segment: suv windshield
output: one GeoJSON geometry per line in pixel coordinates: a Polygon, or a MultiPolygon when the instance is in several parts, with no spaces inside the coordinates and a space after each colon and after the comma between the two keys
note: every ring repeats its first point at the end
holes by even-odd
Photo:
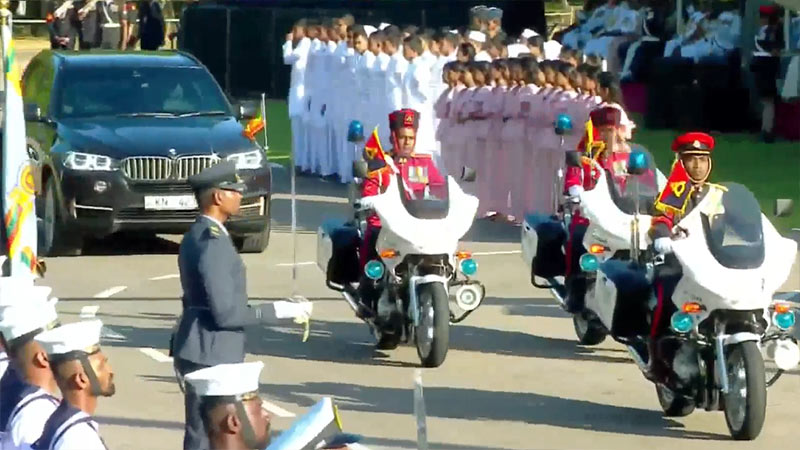
{"type": "Polygon", "coordinates": [[[226,115],[231,114],[229,105],[213,78],[203,68],[191,67],[90,67],[85,68],[67,68],[60,76],[60,88],[57,94],[55,116],[62,118],[80,118],[96,116],[136,115],[176,115],[204,113],[226,115]]]}
{"type": "Polygon", "coordinates": [[[659,193],[656,174],[656,169],[652,155],[644,148],[635,144],[631,146],[631,152],[641,152],[647,155],[648,168],[642,175],[627,174],[627,166],[629,153],[616,153],[611,156],[613,170],[606,170],[606,174],[612,199],[619,209],[626,214],[635,214],[637,209],[637,196],[638,198],[638,214],[652,214],[655,200],[659,193]]]}
{"type": "Polygon", "coordinates": [[[747,269],[758,268],[763,264],[765,256],[761,211],[755,196],[744,186],[736,183],[724,183],[723,186],[728,189],[718,199],[713,199],[701,213],[704,232],[709,250],[721,265],[733,269],[747,269]]]}

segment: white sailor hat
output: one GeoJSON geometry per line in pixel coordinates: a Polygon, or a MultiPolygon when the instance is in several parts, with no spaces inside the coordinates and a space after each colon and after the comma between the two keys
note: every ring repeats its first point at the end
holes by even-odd
{"type": "Polygon", "coordinates": [[[9,306],[25,299],[25,295],[28,289],[34,287],[34,282],[35,276],[32,274],[25,274],[23,275],[15,275],[7,277],[0,277],[0,307],[9,306]]]}
{"type": "Polygon", "coordinates": [[[7,341],[11,341],[37,330],[47,330],[52,328],[57,324],[58,316],[55,308],[58,298],[47,299],[51,288],[42,286],[30,289],[38,294],[26,296],[25,300],[0,310],[0,332],[7,341]]]}
{"type": "Polygon", "coordinates": [[[90,354],[97,352],[99,349],[101,330],[103,325],[101,320],[95,318],[94,320],[84,321],[66,324],[44,332],[38,335],[34,338],[44,349],[48,355],[62,355],[74,352],[82,352],[90,354]]]}
{"type": "Polygon", "coordinates": [[[521,34],[521,36],[526,39],[527,39],[534,36],[538,36],[539,34],[535,31],[531,29],[527,28],[526,29],[525,28],[521,34]]]}
{"type": "Polygon", "coordinates": [[[459,31],[456,29],[452,29],[448,31],[450,32],[448,33],[455,34],[459,34],[459,31]]]}
{"type": "Polygon", "coordinates": [[[526,45],[518,43],[507,45],[508,57],[511,58],[517,58],[520,54],[529,52],[529,48],[526,45]]]}
{"type": "Polygon", "coordinates": [[[377,29],[377,28],[371,25],[364,25],[364,29],[367,35],[368,36],[369,36],[378,30],[377,29]]]}
{"type": "Polygon", "coordinates": [[[381,30],[383,30],[388,27],[392,25],[391,24],[383,22],[379,25],[378,29],[381,30]]]}
{"type": "Polygon", "coordinates": [[[259,377],[264,365],[261,361],[230,364],[222,364],[202,369],[186,374],[185,381],[191,384],[200,397],[239,396],[259,391],[259,377]]]}
{"type": "Polygon", "coordinates": [[[486,41],[486,37],[484,33],[479,31],[473,30],[471,31],[470,31],[468,35],[468,39],[471,40],[478,42],[483,43],[486,41]]]}

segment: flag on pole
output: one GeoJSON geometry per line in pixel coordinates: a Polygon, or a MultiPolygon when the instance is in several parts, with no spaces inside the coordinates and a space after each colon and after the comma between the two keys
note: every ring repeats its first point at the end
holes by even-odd
{"type": "Polygon", "coordinates": [[[261,110],[259,111],[258,116],[247,123],[243,131],[243,135],[251,140],[255,140],[256,134],[265,129],[266,125],[266,121],[263,119],[261,110]]]}
{"type": "Polygon", "coordinates": [[[689,176],[681,161],[676,159],[673,166],[665,187],[657,199],[654,206],[656,210],[669,214],[684,214],[692,189],[689,176]]]}
{"type": "Polygon", "coordinates": [[[364,151],[365,160],[369,161],[372,160],[377,160],[387,164],[396,175],[399,171],[395,165],[393,160],[383,149],[378,134],[378,127],[376,126],[365,144],[364,151]]]}
{"type": "Polygon", "coordinates": [[[11,275],[27,275],[32,273],[41,275],[37,258],[37,226],[34,199],[35,194],[34,179],[27,149],[25,125],[19,66],[17,62],[11,27],[11,13],[7,10],[2,10],[2,31],[3,61],[5,76],[5,96],[3,108],[3,135],[2,150],[4,206],[4,220],[11,275]]]}

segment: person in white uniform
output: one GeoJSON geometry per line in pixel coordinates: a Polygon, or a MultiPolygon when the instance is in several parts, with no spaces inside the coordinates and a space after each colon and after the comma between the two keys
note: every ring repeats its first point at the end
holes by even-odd
{"type": "Polygon", "coordinates": [[[324,141],[324,121],[321,116],[325,97],[325,80],[328,76],[325,72],[325,54],[327,50],[327,43],[322,40],[326,39],[321,30],[320,22],[316,20],[309,20],[308,33],[312,41],[311,48],[308,59],[306,79],[306,86],[308,99],[308,108],[304,115],[304,121],[307,133],[308,150],[305,160],[301,161],[300,165],[303,171],[320,174],[320,158],[322,151],[321,145],[324,141]]]}
{"type": "Polygon", "coordinates": [[[335,94],[334,88],[337,84],[340,66],[337,61],[339,46],[341,41],[335,23],[335,19],[328,19],[325,24],[327,28],[327,35],[328,39],[325,63],[326,82],[327,86],[323,118],[324,116],[326,134],[325,143],[325,154],[323,158],[323,175],[339,177],[338,166],[339,142],[337,138],[341,132],[337,133],[336,127],[336,123],[338,119],[334,114],[335,110],[335,105],[341,103],[341,99],[337,98],[335,94]]]}
{"type": "Polygon", "coordinates": [[[430,87],[430,79],[431,75],[430,67],[421,59],[423,48],[420,36],[412,36],[404,40],[403,48],[404,56],[409,63],[407,71],[403,78],[403,87],[407,100],[404,107],[415,110],[420,114],[419,128],[417,133],[416,148],[417,152],[432,154],[437,167],[441,167],[439,155],[436,151],[435,135],[433,125],[433,98],[430,87]]]}
{"type": "MultiPolygon", "coordinates": [[[[380,45],[377,55],[376,61],[373,67],[371,90],[372,89],[371,97],[375,107],[374,112],[376,117],[385,117],[391,112],[388,105],[388,70],[391,60],[391,55],[387,54],[386,49],[384,47],[387,40],[387,35],[385,31],[380,31],[370,36],[371,42],[376,40],[376,48],[380,45]]],[[[389,130],[385,120],[378,122],[378,134],[382,145],[389,142],[389,130]]],[[[371,130],[365,130],[365,132],[371,132],[371,130]]],[[[388,26],[383,29],[388,29],[388,26]]]]}
{"type": "MultiPolygon", "coordinates": [[[[377,29],[369,25],[364,26],[366,47],[361,54],[356,71],[356,84],[358,91],[358,113],[356,117],[362,123],[365,133],[369,133],[379,123],[379,119],[374,116],[374,105],[371,96],[372,74],[373,68],[377,60],[377,56],[370,47],[370,42],[369,38],[377,29]]],[[[356,47],[357,53],[360,47],[356,47]]],[[[361,39],[360,35],[357,39],[361,39]]]]}
{"type": "Polygon", "coordinates": [[[475,49],[476,53],[474,60],[480,62],[491,62],[492,59],[488,52],[484,50],[484,45],[486,41],[486,35],[482,32],[473,30],[468,33],[468,39],[475,49]]]}
{"type": "Polygon", "coordinates": [[[584,50],[584,54],[592,54],[597,55],[605,59],[609,59],[609,48],[612,41],[621,36],[628,36],[630,38],[637,30],[639,23],[639,12],[628,7],[627,2],[623,3],[613,8],[608,16],[603,31],[598,35],[586,43],[584,50]]]}
{"type": "Polygon", "coordinates": [[[51,289],[45,286],[32,286],[14,293],[2,292],[0,295],[11,296],[16,303],[0,310],[0,331],[7,343],[11,357],[22,382],[11,392],[4,393],[3,399],[4,407],[12,407],[0,447],[4,450],[28,449],[41,436],[45,423],[60,403],[58,387],[45,350],[34,338],[39,334],[58,325],[58,317],[55,307],[57,299],[48,299],[51,289]]]}
{"type": "Polygon", "coordinates": [[[306,145],[305,138],[305,130],[303,124],[303,114],[306,109],[306,100],[305,77],[308,55],[311,45],[311,40],[305,35],[306,25],[306,20],[300,20],[294,26],[292,30],[286,37],[286,41],[283,46],[283,60],[285,65],[291,65],[290,86],[288,98],[288,111],[291,123],[292,137],[292,150],[295,161],[305,160],[306,145]]]}
{"type": "MultiPolygon", "coordinates": [[[[398,28],[390,27],[385,30],[383,52],[390,58],[386,69],[385,104],[386,108],[391,112],[402,108],[405,102],[403,84],[403,77],[407,70],[408,66],[408,61],[404,58],[402,48],[402,33],[398,28]]],[[[381,144],[384,149],[388,149],[392,148],[388,124],[387,120],[382,120],[380,124],[379,133],[381,144]]],[[[387,112],[383,117],[388,116],[387,112]]]]}
{"type": "Polygon", "coordinates": [[[92,417],[96,410],[99,397],[112,397],[115,392],[112,367],[100,347],[100,336],[102,325],[101,320],[90,320],[63,325],[38,335],[34,338],[45,350],[63,398],[58,407],[45,422],[42,434],[32,447],[35,450],[108,450],[99,433],[99,427],[92,417]]]}
{"type": "Polygon", "coordinates": [[[617,5],[617,0],[609,0],[606,4],[599,6],[588,12],[581,11],[576,14],[581,22],[581,25],[567,33],[562,38],[561,45],[575,49],[583,48],[592,37],[602,31],[611,12],[617,5]]]}

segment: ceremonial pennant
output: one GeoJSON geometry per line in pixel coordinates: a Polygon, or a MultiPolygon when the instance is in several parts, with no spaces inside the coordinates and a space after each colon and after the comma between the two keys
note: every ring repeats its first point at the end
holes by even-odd
{"type": "Polygon", "coordinates": [[[3,56],[5,67],[5,97],[3,107],[3,128],[4,132],[2,149],[4,208],[4,222],[6,229],[6,243],[10,265],[11,275],[38,274],[40,263],[37,257],[37,226],[34,199],[35,191],[33,174],[27,149],[26,130],[23,109],[23,103],[20,80],[20,69],[17,63],[14,43],[12,37],[11,14],[5,9],[1,28],[3,56]]]}
{"type": "Polygon", "coordinates": [[[654,206],[659,211],[669,214],[679,213],[684,214],[692,189],[690,179],[686,170],[680,161],[676,160],[673,166],[665,187],[657,199],[654,206]]]}

